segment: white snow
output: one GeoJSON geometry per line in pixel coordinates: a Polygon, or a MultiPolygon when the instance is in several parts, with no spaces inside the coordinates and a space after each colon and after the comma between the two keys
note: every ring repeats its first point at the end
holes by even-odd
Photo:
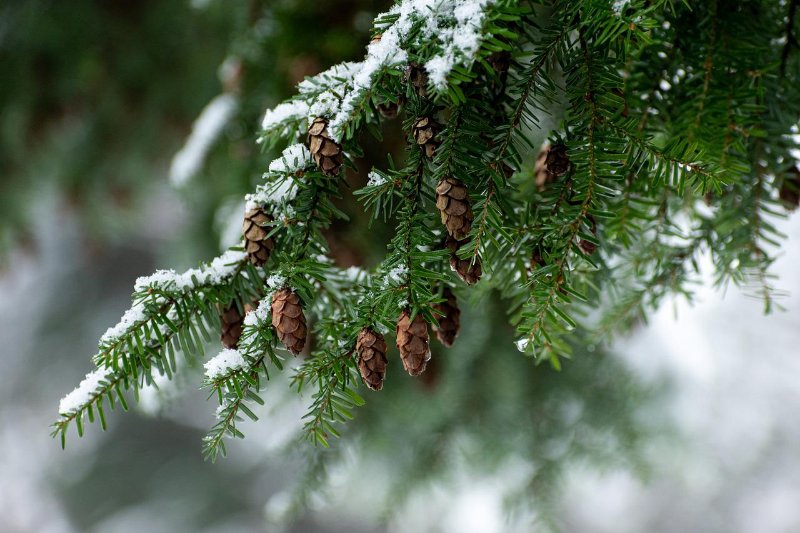
{"type": "Polygon", "coordinates": [[[621,15],[630,2],[629,0],[614,0],[612,7],[612,11],[616,14],[621,15]]]}
{"type": "Polygon", "coordinates": [[[308,78],[298,84],[298,90],[301,95],[318,95],[326,91],[342,91],[346,90],[347,86],[355,75],[362,68],[362,62],[343,62],[333,66],[319,74],[308,78]]]}
{"type": "Polygon", "coordinates": [[[309,111],[309,104],[302,100],[297,99],[288,101],[280,104],[273,109],[267,110],[262,121],[262,129],[266,131],[273,131],[279,135],[283,136],[287,134],[290,127],[290,122],[299,122],[307,119],[309,111]]]}
{"type": "Polygon", "coordinates": [[[185,184],[198,173],[202,166],[209,150],[221,133],[224,127],[230,120],[236,111],[238,104],[237,98],[231,94],[225,93],[217,96],[204,108],[195,122],[191,133],[183,146],[174,156],[170,167],[169,178],[173,186],[179,187],[185,184]]]}
{"type": "Polygon", "coordinates": [[[455,25],[451,27],[441,26],[431,29],[440,40],[443,51],[432,58],[425,65],[431,83],[439,90],[443,90],[447,83],[447,77],[456,64],[468,65],[473,59],[479,48],[482,37],[482,28],[487,6],[491,4],[493,0],[457,0],[450,2],[446,2],[447,6],[439,6],[440,16],[445,15],[448,8],[452,10],[452,16],[455,20],[455,25]]]}
{"type": "Polygon", "coordinates": [[[253,327],[257,327],[269,322],[271,314],[271,297],[269,298],[265,298],[260,301],[257,308],[246,315],[244,319],[244,326],[253,327]]]}
{"type": "Polygon", "coordinates": [[[530,340],[527,338],[522,338],[515,341],[515,345],[518,351],[525,353],[529,345],[530,340]]]}
{"type": "Polygon", "coordinates": [[[312,157],[307,147],[303,143],[298,143],[289,146],[283,151],[280,157],[272,161],[269,166],[269,173],[293,174],[307,168],[313,163],[312,157]]]}
{"type": "Polygon", "coordinates": [[[255,193],[246,195],[247,209],[266,204],[274,206],[292,201],[296,196],[299,190],[296,182],[291,178],[279,179],[270,183],[258,186],[255,193]]]}
{"type": "Polygon", "coordinates": [[[446,84],[447,77],[455,64],[455,57],[451,54],[445,54],[436,56],[431,59],[425,64],[425,68],[429,75],[430,81],[438,88],[443,88],[446,84]]]}
{"type": "Polygon", "coordinates": [[[76,413],[97,395],[98,390],[102,388],[101,382],[108,380],[113,375],[113,371],[103,368],[99,368],[87,374],[87,375],[74,390],[61,399],[59,405],[59,413],[62,415],[70,415],[76,413]]]}
{"type": "Polygon", "coordinates": [[[199,285],[218,285],[228,281],[242,262],[246,259],[245,251],[229,250],[213,259],[210,264],[188,270],[178,275],[174,270],[158,270],[153,275],[137,278],[135,285],[135,289],[138,293],[151,287],[167,290],[175,290],[186,291],[196,287],[193,278],[197,279],[199,285]]]}
{"type": "MultiPolygon", "coordinates": [[[[210,264],[197,268],[190,269],[178,275],[174,270],[159,270],[149,276],[139,277],[136,281],[133,289],[137,292],[142,292],[152,287],[167,291],[176,290],[185,292],[196,287],[193,278],[197,279],[198,286],[217,285],[223,284],[231,278],[238,267],[246,258],[246,252],[229,250],[212,260],[210,264]]],[[[143,301],[139,301],[126,311],[118,323],[107,330],[101,338],[100,344],[105,345],[115,342],[137,325],[149,318],[143,301]]]]}
{"type": "Polygon", "coordinates": [[[364,279],[369,275],[367,271],[360,267],[356,266],[351,266],[343,271],[344,278],[352,282],[358,282],[364,279]]]}
{"type": "Polygon", "coordinates": [[[403,264],[391,268],[386,274],[384,280],[384,286],[395,286],[400,285],[405,282],[409,271],[407,266],[403,264]]]}
{"type": "Polygon", "coordinates": [[[204,364],[206,370],[205,375],[211,380],[215,380],[219,379],[233,371],[240,370],[246,366],[246,361],[240,352],[234,349],[225,349],[204,364]]]}
{"type": "Polygon", "coordinates": [[[379,15],[378,19],[390,14],[395,20],[390,23],[375,23],[381,37],[368,45],[366,58],[360,62],[339,64],[316,76],[306,79],[298,85],[299,93],[297,98],[281,104],[266,112],[262,125],[264,130],[273,134],[285,134],[304,119],[308,121],[321,116],[329,118],[328,132],[333,140],[340,142],[347,126],[361,107],[380,74],[386,70],[405,67],[408,60],[408,50],[423,50],[435,39],[442,50],[425,64],[432,84],[439,90],[445,89],[447,77],[455,65],[469,66],[474,59],[483,36],[482,31],[487,9],[496,0],[403,0],[387,13],[379,15]]]}
{"type": "Polygon", "coordinates": [[[280,274],[271,274],[266,281],[266,284],[272,289],[277,289],[283,287],[287,280],[285,276],[280,274]]]}
{"type": "Polygon", "coordinates": [[[387,181],[386,177],[379,173],[374,170],[368,173],[368,186],[377,186],[385,184],[387,181]]]}
{"type": "MultiPolygon", "coordinates": [[[[147,319],[147,315],[145,311],[145,307],[142,302],[138,302],[125,312],[119,322],[115,325],[107,329],[101,338],[100,344],[107,344],[113,342],[135,325],[147,319]]],[[[160,271],[155,274],[160,275],[159,273],[165,271],[160,271]]]]}

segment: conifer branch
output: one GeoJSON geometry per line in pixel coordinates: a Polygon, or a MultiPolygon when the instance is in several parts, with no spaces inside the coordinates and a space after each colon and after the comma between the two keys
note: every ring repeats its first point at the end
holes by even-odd
{"type": "Polygon", "coordinates": [[[670,294],[690,296],[697,255],[709,249],[715,262],[717,284],[757,282],[767,310],[773,308],[769,249],[782,237],[770,221],[779,202],[798,203],[784,185],[795,175],[787,163],[794,160],[792,136],[800,115],[800,93],[792,84],[799,64],[788,56],[797,43],[794,30],[798,1],[791,0],[787,21],[774,6],[759,13],[660,0],[651,2],[560,2],[543,11],[516,0],[402,0],[377,18],[364,60],[339,64],[298,84],[297,94],[264,114],[259,142],[270,149],[282,148],[247,201],[243,232],[245,249],[235,248],[206,266],[179,274],[161,271],[136,283],[132,308],[102,339],[94,361],[98,368],[63,401],[53,433],[64,439],[68,426],[105,419],[104,403],[128,405],[124,393],[153,383],[154,371],[171,378],[176,370],[175,352],[200,358],[221,321],[224,350],[206,362],[206,386],[219,403],[218,419],[204,440],[204,456],[213,460],[225,452],[225,436],[242,437],[239,421],[256,418],[253,408],[273,369],[284,369],[282,344],[293,353],[310,352],[291,376],[291,387],[311,395],[303,435],[325,447],[363,401],[357,390],[360,376],[374,390],[383,386],[387,331],[396,330],[403,364],[412,376],[423,372],[428,358],[428,325],[441,326],[445,318],[443,288],[453,286],[448,264],[468,286],[479,283],[503,296],[520,337],[517,347],[557,367],[572,348],[571,331],[586,328],[583,316],[607,303],[596,328],[603,335],[641,318],[670,294]],[[377,267],[341,269],[331,260],[325,233],[334,220],[348,220],[336,203],[346,188],[341,173],[357,167],[362,133],[376,133],[385,122],[381,115],[405,114],[405,154],[399,162],[370,170],[366,186],[354,192],[372,221],[384,219],[395,231],[377,267]],[[532,130],[544,124],[552,118],[553,127],[538,158],[532,130]],[[379,347],[366,351],[358,345],[364,337],[379,347]],[[313,349],[304,348],[308,328],[314,337],[313,349]],[[769,65],[780,66],[781,76],[770,75],[769,65]],[[771,38],[786,32],[783,47],[771,38]]]}

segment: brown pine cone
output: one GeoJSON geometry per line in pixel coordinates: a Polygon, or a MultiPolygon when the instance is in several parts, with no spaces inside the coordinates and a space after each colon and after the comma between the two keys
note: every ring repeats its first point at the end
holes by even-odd
{"type": "MultiPolygon", "coordinates": [[[[584,239],[579,239],[578,244],[580,248],[585,254],[590,255],[594,254],[598,246],[592,242],[584,239]]],[[[596,236],[597,234],[597,226],[595,218],[589,213],[586,217],[589,223],[591,233],[596,236]]]]}
{"type": "Polygon", "coordinates": [[[500,51],[494,53],[487,57],[487,61],[492,68],[497,74],[501,85],[505,85],[508,75],[508,73],[513,57],[510,51],[500,51]]]}
{"type": "Polygon", "coordinates": [[[413,135],[416,142],[422,149],[426,157],[430,159],[434,156],[436,149],[440,143],[436,136],[438,132],[439,126],[436,121],[429,117],[423,117],[416,120],[413,127],[413,135]]]}
{"type": "Polygon", "coordinates": [[[469,258],[463,259],[458,257],[457,252],[460,247],[466,241],[457,241],[448,235],[443,244],[450,250],[450,266],[467,285],[473,285],[479,281],[482,275],[482,269],[480,257],[469,258]]]}
{"type": "Polygon", "coordinates": [[[783,179],[779,193],[780,200],[782,201],[786,209],[794,211],[800,204],[800,170],[796,166],[792,166],[787,171],[783,179]]]}
{"type": "Polygon", "coordinates": [[[240,312],[234,300],[226,309],[220,311],[221,332],[220,339],[223,346],[230,349],[235,348],[241,335],[244,321],[244,317],[240,312]]]}
{"type": "Polygon", "coordinates": [[[371,389],[377,391],[381,390],[385,378],[387,362],[387,345],[383,336],[370,328],[366,327],[361,329],[357,338],[356,349],[358,356],[358,367],[364,383],[371,389]]]}
{"type": "Polygon", "coordinates": [[[428,95],[427,90],[428,76],[424,69],[420,66],[412,62],[407,68],[404,75],[404,79],[407,83],[411,83],[414,90],[418,96],[424,98],[428,95]]]}
{"type": "Polygon", "coordinates": [[[317,117],[312,123],[308,131],[309,149],[318,167],[325,175],[330,177],[338,175],[343,164],[344,158],[342,147],[330,138],[327,128],[328,122],[325,118],[317,117]]]}
{"type": "Polygon", "coordinates": [[[446,227],[449,234],[456,240],[464,240],[470,233],[473,214],[466,186],[459,180],[452,177],[446,177],[439,182],[436,189],[436,205],[440,212],[441,220],[446,227]]]}
{"type": "Polygon", "coordinates": [[[243,224],[243,233],[245,241],[245,247],[249,261],[256,266],[263,266],[268,260],[275,246],[274,239],[268,236],[270,229],[267,225],[273,221],[273,217],[268,214],[260,207],[254,207],[246,212],[243,224]]]}
{"type": "Polygon", "coordinates": [[[307,324],[299,296],[289,288],[284,288],[277,291],[273,296],[271,309],[272,313],[272,323],[276,330],[279,338],[286,348],[296,356],[304,349],[307,333],[307,324]]]}
{"type": "Polygon", "coordinates": [[[387,119],[393,119],[397,117],[399,113],[400,109],[404,103],[404,97],[400,97],[397,102],[390,101],[386,101],[382,103],[377,105],[377,109],[382,116],[387,119]]]}
{"type": "Polygon", "coordinates": [[[409,310],[404,310],[398,319],[396,329],[397,345],[404,368],[411,376],[416,376],[424,372],[428,361],[431,357],[427,324],[419,312],[412,321],[409,310]]]}
{"type": "Polygon", "coordinates": [[[560,144],[550,147],[546,155],[545,164],[546,169],[555,176],[561,176],[567,173],[570,167],[570,161],[567,152],[566,146],[560,144]]]}
{"type": "Polygon", "coordinates": [[[433,326],[434,331],[438,340],[446,347],[451,347],[460,330],[460,310],[458,306],[456,296],[449,287],[445,287],[442,295],[445,299],[445,301],[435,305],[434,310],[438,312],[440,316],[437,316],[438,326],[433,326]]]}

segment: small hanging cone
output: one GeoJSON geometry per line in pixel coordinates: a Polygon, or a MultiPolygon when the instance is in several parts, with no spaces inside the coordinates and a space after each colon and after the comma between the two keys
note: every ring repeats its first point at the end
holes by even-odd
{"type": "Polygon", "coordinates": [[[411,85],[418,96],[424,98],[428,95],[427,90],[428,76],[424,69],[415,63],[411,63],[407,68],[404,74],[404,80],[411,85]]]}
{"type": "Polygon", "coordinates": [[[220,315],[221,329],[220,339],[223,346],[230,349],[235,348],[238,342],[242,332],[244,317],[240,312],[235,302],[232,302],[230,306],[221,311],[220,315]]]}
{"type": "Polygon", "coordinates": [[[423,117],[418,119],[413,126],[413,135],[416,142],[422,149],[426,157],[430,159],[435,155],[436,149],[440,143],[436,136],[438,132],[439,126],[431,117],[423,117]]]}
{"type": "Polygon", "coordinates": [[[505,50],[493,53],[487,57],[487,61],[496,73],[502,78],[507,74],[512,60],[512,56],[511,52],[505,50]]]}
{"type": "Polygon", "coordinates": [[[267,225],[275,220],[260,207],[254,207],[246,212],[243,224],[243,233],[245,241],[245,248],[249,261],[256,266],[263,266],[268,260],[275,246],[274,239],[268,236],[270,229],[267,225]]]}
{"type": "Polygon", "coordinates": [[[289,351],[296,355],[302,351],[305,345],[307,333],[307,324],[299,296],[289,288],[284,288],[277,291],[273,296],[271,309],[272,313],[272,324],[276,329],[279,339],[289,351]]]}
{"type": "Polygon", "coordinates": [[[446,177],[439,182],[436,188],[436,205],[440,212],[441,220],[446,227],[450,236],[457,240],[462,240],[468,237],[473,219],[473,214],[466,186],[460,181],[452,177],[446,177]]]}
{"type": "Polygon", "coordinates": [[[796,209],[800,206],[800,169],[793,165],[785,174],[779,193],[779,197],[786,209],[792,211],[796,209]]]}
{"type": "Polygon", "coordinates": [[[381,390],[385,377],[387,362],[387,345],[383,336],[370,328],[366,327],[359,332],[357,339],[356,348],[358,356],[358,367],[364,383],[371,389],[377,391],[381,390]]]}
{"type": "Polygon", "coordinates": [[[444,245],[450,250],[450,266],[467,285],[473,285],[479,281],[482,275],[482,269],[480,257],[468,258],[463,259],[458,257],[457,252],[460,247],[465,241],[460,242],[448,236],[445,241],[444,245]]]}
{"type": "Polygon", "coordinates": [[[429,347],[429,337],[427,325],[422,315],[418,313],[412,322],[409,310],[404,310],[398,319],[396,329],[397,345],[404,368],[411,376],[416,376],[424,372],[431,355],[429,347]]]}
{"type": "Polygon", "coordinates": [[[401,108],[405,102],[405,98],[401,96],[397,102],[387,101],[377,105],[377,108],[380,114],[385,118],[389,119],[393,119],[397,117],[401,108]]]}
{"type": "Polygon", "coordinates": [[[308,131],[308,135],[309,149],[319,169],[327,176],[332,177],[338,175],[343,164],[344,158],[342,147],[330,138],[327,128],[328,122],[325,118],[317,117],[312,123],[308,131]]]}
{"type": "MultiPolygon", "coordinates": [[[[594,254],[597,248],[597,245],[590,241],[583,239],[579,239],[578,245],[583,252],[588,255],[594,254]]],[[[586,217],[589,223],[591,233],[594,235],[597,235],[597,227],[595,218],[589,213],[586,217]]]]}
{"type": "Polygon", "coordinates": [[[445,301],[435,305],[434,310],[440,315],[437,316],[438,326],[434,326],[433,328],[437,338],[444,346],[451,347],[460,331],[460,310],[458,306],[456,296],[449,287],[445,287],[442,295],[445,299],[445,301]]]}
{"type": "Polygon", "coordinates": [[[533,272],[539,268],[544,265],[544,261],[541,248],[537,245],[532,251],[530,261],[530,271],[533,272]]]}
{"type": "Polygon", "coordinates": [[[570,167],[570,161],[567,154],[567,150],[565,146],[560,144],[550,147],[546,155],[545,164],[546,169],[555,176],[561,176],[567,173],[570,167]]]}

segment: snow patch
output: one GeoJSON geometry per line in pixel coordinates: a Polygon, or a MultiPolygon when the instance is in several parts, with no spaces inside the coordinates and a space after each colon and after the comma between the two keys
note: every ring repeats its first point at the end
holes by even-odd
{"type": "Polygon", "coordinates": [[[307,147],[303,143],[299,143],[288,146],[283,152],[280,157],[272,161],[269,166],[269,172],[273,173],[288,174],[292,174],[307,169],[313,162],[312,157],[307,147]]]}
{"type": "Polygon", "coordinates": [[[66,416],[71,415],[79,411],[94,398],[103,387],[102,383],[108,381],[113,375],[113,371],[103,368],[99,368],[86,375],[85,379],[81,381],[75,389],[60,400],[59,407],[59,414],[66,416]]]}
{"type": "Polygon", "coordinates": [[[200,171],[208,152],[238,108],[238,102],[235,96],[226,93],[217,96],[203,109],[193,125],[192,131],[184,145],[174,156],[170,167],[169,178],[173,186],[180,187],[184,185],[200,171]]]}
{"type": "Polygon", "coordinates": [[[374,170],[368,173],[368,186],[379,186],[384,184],[388,181],[386,177],[374,170]]]}
{"type": "Polygon", "coordinates": [[[246,366],[246,361],[240,352],[234,349],[224,349],[217,355],[204,364],[205,372],[206,377],[211,380],[217,380],[227,375],[233,371],[240,370],[246,366]]]}

